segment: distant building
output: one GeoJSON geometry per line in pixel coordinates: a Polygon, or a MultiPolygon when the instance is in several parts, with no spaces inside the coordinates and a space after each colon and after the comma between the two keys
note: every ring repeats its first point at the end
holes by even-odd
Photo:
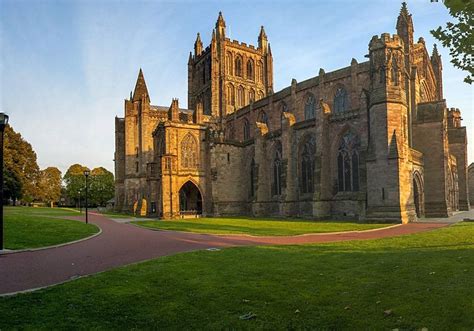
{"type": "Polygon", "coordinates": [[[466,128],[461,126],[461,115],[459,109],[447,108],[443,95],[442,68],[441,58],[435,46],[430,57],[422,37],[415,43],[412,19],[404,2],[397,20],[395,36],[385,33],[370,39],[368,61],[359,63],[353,58],[349,66],[327,73],[321,68],[318,76],[299,83],[293,80],[290,86],[273,93],[273,61],[270,45],[262,26],[256,47],[228,39],[224,20],[220,12],[209,46],[204,49],[199,33],[188,63],[188,109],[181,109],[176,99],[167,107],[151,105],[144,77],[140,70],[133,95],[125,103],[125,117],[116,119],[116,140],[115,163],[116,185],[115,209],[128,211],[139,210],[150,216],[173,218],[190,214],[217,215],[291,216],[375,220],[415,221],[418,217],[447,217],[455,211],[468,209],[466,128]]]}

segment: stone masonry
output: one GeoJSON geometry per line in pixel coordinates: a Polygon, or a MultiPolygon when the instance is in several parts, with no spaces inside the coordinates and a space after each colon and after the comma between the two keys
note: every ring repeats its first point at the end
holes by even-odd
{"type": "Polygon", "coordinates": [[[265,30],[261,26],[257,47],[226,38],[226,23],[220,12],[208,47],[204,47],[199,33],[188,61],[188,109],[182,109],[175,98],[169,107],[152,106],[143,73],[140,69],[134,92],[125,102],[125,117],[116,119],[115,171],[116,175],[116,209],[134,212],[145,210],[148,216],[167,218],[232,215],[298,217],[321,219],[345,218],[372,221],[390,221],[409,222],[421,217],[447,217],[457,210],[469,210],[469,201],[466,128],[461,126],[461,113],[459,109],[447,108],[443,95],[441,58],[435,46],[430,57],[422,37],[415,42],[412,18],[404,2],[396,23],[396,34],[384,33],[371,39],[368,48],[368,61],[360,63],[353,59],[348,66],[332,72],[319,71],[318,75],[302,82],[293,79],[289,86],[277,92],[273,92],[273,57],[265,30]]]}

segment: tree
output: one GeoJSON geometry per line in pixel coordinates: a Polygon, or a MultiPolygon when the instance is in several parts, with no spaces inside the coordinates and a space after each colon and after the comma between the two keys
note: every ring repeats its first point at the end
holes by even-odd
{"type": "Polygon", "coordinates": [[[60,198],[61,194],[62,180],[61,172],[58,168],[54,167],[49,167],[45,169],[40,171],[39,189],[40,191],[41,200],[53,206],[54,202],[58,202],[60,198]]]}
{"type": "Polygon", "coordinates": [[[12,171],[9,169],[5,169],[3,170],[4,182],[4,203],[6,199],[7,200],[12,200],[14,205],[15,205],[17,200],[21,199],[22,195],[22,184],[20,180],[16,174],[12,171]]]}
{"type": "Polygon", "coordinates": [[[444,30],[440,25],[436,30],[431,31],[432,35],[441,42],[444,47],[448,47],[452,58],[451,61],[455,67],[459,68],[468,72],[468,74],[464,81],[470,84],[474,81],[474,67],[473,63],[474,53],[473,49],[474,41],[474,1],[470,0],[445,0],[444,3],[449,10],[451,16],[452,16],[458,21],[457,23],[447,22],[444,30]]]}
{"type": "Polygon", "coordinates": [[[100,206],[104,206],[108,200],[114,197],[115,192],[114,181],[114,175],[103,167],[94,168],[91,172],[91,179],[89,188],[90,196],[90,203],[100,206]]]}
{"type": "Polygon", "coordinates": [[[86,167],[79,164],[75,164],[71,166],[66,172],[63,179],[65,184],[65,189],[67,197],[77,206],[79,202],[79,199],[83,199],[85,188],[85,183],[84,170],[90,170],[86,167]]]}
{"type": "Polygon", "coordinates": [[[31,202],[38,199],[38,188],[39,168],[37,164],[37,157],[32,147],[27,141],[23,139],[20,133],[15,132],[13,128],[9,125],[5,126],[4,157],[4,165],[5,173],[8,177],[11,193],[15,193],[10,197],[14,200],[21,197],[26,202],[31,202]],[[21,194],[16,194],[18,187],[21,189],[21,194]]]}

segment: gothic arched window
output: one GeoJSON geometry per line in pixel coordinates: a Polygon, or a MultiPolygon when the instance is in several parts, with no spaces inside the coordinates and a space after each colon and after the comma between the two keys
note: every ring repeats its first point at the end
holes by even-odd
{"type": "Polygon", "coordinates": [[[307,97],[305,104],[304,114],[305,116],[305,120],[315,118],[315,111],[316,103],[315,98],[313,94],[309,94],[307,97]]]}
{"type": "Polygon", "coordinates": [[[256,99],[258,100],[262,99],[264,96],[263,92],[262,91],[258,91],[257,94],[258,98],[256,99]]]}
{"type": "Polygon", "coordinates": [[[184,168],[196,168],[198,164],[198,158],[197,145],[196,140],[192,134],[188,133],[183,139],[181,143],[181,166],[184,168]]]}
{"type": "Polygon", "coordinates": [[[348,96],[346,91],[344,87],[339,87],[336,91],[334,98],[333,108],[335,113],[343,112],[349,110],[349,105],[348,96]]]}
{"type": "Polygon", "coordinates": [[[342,138],[339,146],[337,159],[338,171],[338,191],[359,191],[359,157],[358,153],[359,143],[359,138],[351,132],[349,130],[342,138]]]}
{"type": "Polygon", "coordinates": [[[242,60],[241,56],[237,56],[235,62],[235,75],[241,77],[243,76],[242,67],[242,60]]]}
{"type": "Polygon", "coordinates": [[[254,80],[254,63],[252,59],[249,59],[247,62],[247,79],[252,80],[254,80]]]}
{"type": "Polygon", "coordinates": [[[231,53],[227,53],[226,56],[226,70],[227,74],[232,75],[232,70],[233,64],[232,55],[231,53]]]}
{"type": "Polygon", "coordinates": [[[254,102],[255,100],[255,91],[254,89],[250,89],[249,94],[249,102],[254,102]]]}
{"type": "Polygon", "coordinates": [[[245,118],[244,117],[243,130],[243,140],[245,141],[250,139],[250,126],[249,121],[245,118]]]}
{"type": "Polygon", "coordinates": [[[309,136],[301,147],[300,157],[301,169],[301,176],[300,185],[301,193],[310,193],[314,192],[314,175],[315,163],[316,145],[316,141],[313,135],[309,136]]]}
{"type": "Polygon", "coordinates": [[[272,191],[273,195],[281,195],[282,187],[282,179],[283,181],[282,174],[282,147],[280,142],[278,142],[276,146],[272,166],[273,179],[272,184],[272,191]]]}
{"type": "Polygon", "coordinates": [[[237,106],[239,107],[243,107],[245,103],[244,92],[244,88],[241,86],[239,86],[237,90],[237,106]]]}
{"type": "Polygon", "coordinates": [[[228,85],[227,88],[227,104],[230,105],[235,105],[235,96],[234,87],[232,85],[228,85]]]}
{"type": "Polygon", "coordinates": [[[263,62],[259,62],[258,67],[259,65],[258,78],[259,82],[263,82],[264,80],[264,72],[263,68],[264,68],[263,62]]]}

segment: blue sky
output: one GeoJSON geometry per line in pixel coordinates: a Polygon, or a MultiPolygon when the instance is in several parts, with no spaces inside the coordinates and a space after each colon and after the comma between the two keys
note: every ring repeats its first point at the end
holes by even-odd
{"type": "MultiPolygon", "coordinates": [[[[179,98],[181,107],[185,107],[187,102],[187,61],[197,33],[201,33],[204,44],[208,44],[219,11],[223,12],[230,38],[256,45],[260,26],[264,24],[271,46],[274,59],[274,83],[276,91],[288,86],[293,77],[300,81],[317,75],[321,66],[327,72],[349,65],[352,57],[363,63],[371,37],[386,32],[394,33],[401,1],[368,0],[308,1],[225,1],[205,2],[183,1],[101,1],[1,0],[0,7],[0,110],[9,114],[11,124],[30,142],[37,153],[40,167],[57,166],[64,172],[72,163],[80,163],[90,167],[103,166],[112,171],[114,147],[114,116],[123,116],[123,101],[134,87],[139,68],[142,66],[153,104],[169,105],[173,96],[179,98]]],[[[462,82],[465,73],[451,66],[448,50],[438,44],[444,67],[444,93],[449,107],[458,107],[463,111],[464,125],[468,126],[470,162],[474,160],[474,132],[473,95],[472,87],[462,82]]],[[[451,19],[442,2],[432,3],[428,0],[408,1],[408,7],[413,16],[416,40],[423,35],[430,52],[435,41],[428,31],[451,19]]]]}

